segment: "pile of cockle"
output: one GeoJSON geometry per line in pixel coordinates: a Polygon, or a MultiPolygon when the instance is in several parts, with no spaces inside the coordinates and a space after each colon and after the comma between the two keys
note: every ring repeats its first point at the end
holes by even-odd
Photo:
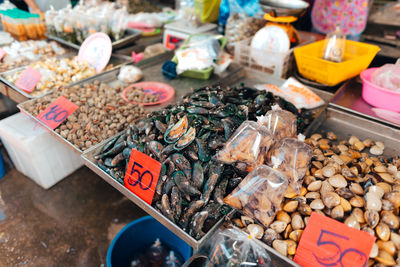
{"type": "Polygon", "coordinates": [[[149,155],[162,163],[162,167],[160,175],[152,205],[196,239],[200,239],[218,220],[228,210],[223,205],[223,199],[225,195],[233,190],[240,183],[247,172],[240,164],[225,165],[216,161],[212,158],[244,120],[255,120],[257,116],[266,114],[274,104],[278,104],[281,108],[291,111],[298,116],[298,128],[301,132],[311,119],[311,113],[307,112],[300,113],[292,104],[263,91],[241,86],[233,88],[211,87],[201,88],[184,97],[182,102],[152,113],[135,125],[130,127],[124,134],[113,139],[104,146],[100,154],[96,156],[99,167],[112,176],[122,184],[132,147],[149,155]]]}

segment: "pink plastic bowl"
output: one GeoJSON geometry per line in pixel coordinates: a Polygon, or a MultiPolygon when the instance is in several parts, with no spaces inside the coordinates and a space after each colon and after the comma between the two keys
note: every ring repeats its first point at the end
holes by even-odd
{"type": "Polygon", "coordinates": [[[400,93],[396,92],[374,85],[371,81],[371,77],[374,71],[375,71],[379,68],[371,68],[363,71],[360,75],[363,82],[362,95],[363,99],[368,103],[373,106],[389,110],[396,112],[400,112],[400,93]]]}

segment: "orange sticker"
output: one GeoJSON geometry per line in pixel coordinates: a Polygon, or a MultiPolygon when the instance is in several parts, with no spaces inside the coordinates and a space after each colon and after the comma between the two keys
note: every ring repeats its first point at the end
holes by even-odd
{"type": "Polygon", "coordinates": [[[32,92],[40,80],[42,76],[40,72],[32,68],[28,67],[22,73],[15,84],[18,88],[28,93],[32,92]]]}
{"type": "Polygon", "coordinates": [[[131,154],[126,173],[125,172],[124,183],[125,187],[146,202],[151,205],[155,190],[159,177],[161,169],[161,163],[141,152],[136,150],[137,149],[132,149],[131,154]]]}
{"type": "Polygon", "coordinates": [[[313,266],[346,267],[354,267],[367,266],[370,253],[376,238],[365,231],[361,231],[350,227],[340,222],[317,213],[313,212],[307,226],[304,231],[295,255],[294,261],[303,267],[313,266]]]}
{"type": "Polygon", "coordinates": [[[69,100],[62,96],[60,96],[50,105],[42,112],[37,116],[37,118],[49,127],[54,130],[57,127],[75,111],[78,107],[77,105],[69,101],[69,100]]]}
{"type": "Polygon", "coordinates": [[[5,53],[4,49],[0,48],[0,62],[5,55],[5,53]]]}

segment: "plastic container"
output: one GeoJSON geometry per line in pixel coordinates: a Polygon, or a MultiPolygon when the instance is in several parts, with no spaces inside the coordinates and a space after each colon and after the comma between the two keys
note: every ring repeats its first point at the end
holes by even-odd
{"type": "Polygon", "coordinates": [[[0,121],[0,137],[9,155],[17,170],[34,181],[45,189],[49,188],[76,170],[84,164],[79,155],[74,152],[62,143],[46,130],[42,128],[27,116],[21,113],[18,113],[0,121]]]}
{"type": "Polygon", "coordinates": [[[370,68],[362,72],[360,76],[363,82],[362,95],[363,99],[372,106],[389,110],[396,112],[400,112],[400,93],[398,92],[392,91],[376,85],[371,82],[371,77],[374,71],[375,71],[379,68],[370,68]]]}
{"type": "MultiPolygon", "coordinates": [[[[214,69],[214,67],[210,67],[202,70],[187,70],[180,74],[180,76],[185,77],[193,78],[197,79],[208,80],[210,77],[214,69]]],[[[220,42],[221,50],[223,50],[225,46],[227,41],[225,37],[221,37],[220,42]]],[[[190,40],[190,36],[189,38],[185,40],[184,44],[178,49],[180,49],[184,48],[185,44],[189,42],[190,40]]],[[[172,62],[177,63],[178,63],[178,60],[176,55],[175,55],[172,60],[172,62]]]]}
{"type": "Polygon", "coordinates": [[[130,260],[135,252],[140,252],[149,246],[158,238],[159,238],[161,242],[167,245],[171,249],[177,252],[179,252],[186,262],[192,256],[192,250],[190,246],[161,224],[156,220],[150,216],[145,216],[130,223],[126,226],[116,235],[108,249],[107,256],[107,267],[130,266],[130,260]]]}
{"type": "Polygon", "coordinates": [[[377,53],[380,49],[378,46],[354,41],[346,40],[345,45],[344,57],[342,62],[338,63],[329,61],[322,59],[320,55],[323,54],[324,40],[293,49],[298,70],[302,76],[306,78],[328,86],[332,86],[358,75],[367,68],[377,53]]]}

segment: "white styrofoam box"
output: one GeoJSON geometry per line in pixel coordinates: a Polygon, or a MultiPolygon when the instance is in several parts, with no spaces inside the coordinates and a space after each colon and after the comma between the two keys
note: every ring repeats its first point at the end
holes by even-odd
{"type": "Polygon", "coordinates": [[[18,113],[0,121],[0,137],[7,151],[17,170],[33,180],[45,189],[49,188],[76,170],[83,165],[81,157],[70,149],[49,132],[23,113],[18,113]]]}

